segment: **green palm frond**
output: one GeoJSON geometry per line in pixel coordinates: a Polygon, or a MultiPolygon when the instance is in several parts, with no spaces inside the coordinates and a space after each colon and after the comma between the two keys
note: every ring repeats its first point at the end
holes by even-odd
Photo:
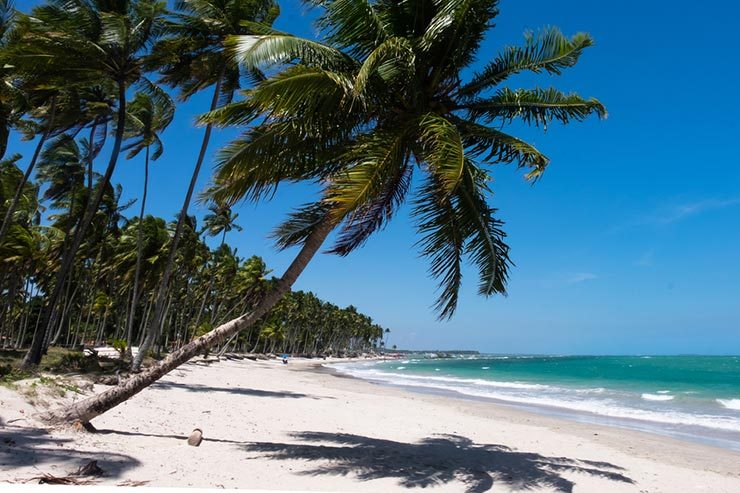
{"type": "Polygon", "coordinates": [[[413,75],[412,70],[415,56],[412,44],[405,38],[393,37],[386,40],[371,52],[357,72],[354,82],[354,91],[356,95],[362,95],[369,80],[376,74],[388,85],[400,77],[413,75]]]}
{"type": "Polygon", "coordinates": [[[549,159],[531,144],[498,130],[468,120],[453,118],[454,122],[463,138],[463,143],[469,155],[480,159],[488,163],[510,163],[516,161],[519,167],[528,167],[532,170],[526,175],[527,179],[535,179],[541,175],[549,163],[549,159]]]}
{"type": "Polygon", "coordinates": [[[451,42],[457,37],[459,28],[465,23],[477,23],[482,21],[485,25],[489,20],[488,16],[470,15],[476,13],[477,9],[483,7],[486,11],[494,13],[491,17],[496,15],[497,0],[438,0],[434,2],[437,8],[435,14],[426,27],[425,31],[420,39],[420,46],[423,50],[428,51],[440,43],[447,43],[447,48],[452,49],[451,42]]]}
{"type": "Polygon", "coordinates": [[[375,8],[374,3],[369,0],[332,0],[323,3],[324,9],[317,22],[318,27],[324,31],[328,42],[346,50],[354,56],[366,56],[378,46],[387,40],[389,36],[389,27],[386,20],[375,8]]]}
{"type": "Polygon", "coordinates": [[[285,70],[279,75],[261,84],[251,91],[248,96],[250,100],[277,117],[293,115],[297,113],[302,113],[312,120],[318,113],[322,113],[326,118],[332,118],[331,111],[336,111],[339,106],[350,98],[353,92],[351,81],[342,75],[318,68],[299,65],[285,70]]]}
{"type": "MultiPolygon", "coordinates": [[[[250,123],[262,114],[268,113],[276,117],[293,115],[300,113],[305,122],[304,126],[309,133],[312,125],[323,123],[333,125],[338,114],[343,113],[346,118],[353,119],[351,112],[357,113],[361,110],[362,101],[353,100],[352,82],[342,75],[320,69],[299,65],[288,69],[245,92],[246,99],[217,109],[199,117],[199,124],[214,124],[218,126],[243,125],[250,123]]],[[[318,128],[316,132],[324,129],[318,128]]]]}
{"type": "Polygon", "coordinates": [[[418,230],[422,237],[418,244],[421,248],[421,254],[430,259],[430,274],[440,282],[440,293],[435,306],[440,319],[450,318],[456,310],[459,291],[462,281],[462,265],[464,255],[479,268],[479,291],[481,295],[488,296],[496,293],[505,294],[509,267],[508,247],[503,240],[505,235],[499,227],[503,224],[493,217],[495,210],[488,206],[485,195],[488,191],[486,174],[466,159],[463,177],[453,196],[446,193],[443,185],[432,176],[420,191],[414,205],[413,216],[417,219],[418,230]]]}
{"type": "Polygon", "coordinates": [[[441,319],[451,318],[456,308],[462,279],[462,261],[465,240],[458,224],[458,218],[451,199],[442,186],[431,175],[418,194],[412,214],[417,222],[417,229],[421,237],[418,243],[422,255],[430,259],[429,274],[439,282],[439,295],[434,307],[441,319]]]}
{"type": "Polygon", "coordinates": [[[461,107],[469,108],[474,118],[484,118],[490,121],[497,119],[508,121],[520,119],[529,124],[547,126],[553,119],[567,125],[571,120],[582,121],[593,113],[602,118],[606,118],[607,112],[603,104],[594,98],[587,99],[575,94],[565,94],[553,88],[528,90],[521,89],[514,91],[506,88],[498,91],[493,97],[477,101],[461,107]]]}
{"type": "Polygon", "coordinates": [[[525,45],[521,47],[507,47],[504,52],[490,63],[468,83],[462,86],[458,92],[460,96],[468,97],[473,96],[488,88],[498,85],[512,75],[525,71],[531,71],[538,73],[543,71],[551,74],[560,75],[563,69],[569,68],[575,65],[586,48],[593,45],[593,39],[587,33],[579,33],[570,38],[563,35],[558,28],[548,28],[537,34],[529,32],[525,36],[525,45]]]}
{"type": "Polygon", "coordinates": [[[209,197],[228,206],[244,199],[256,201],[270,196],[281,182],[288,180],[292,181],[318,179],[326,176],[335,170],[336,153],[329,135],[306,135],[302,127],[304,123],[288,120],[251,128],[240,137],[221,149],[217,156],[215,182],[209,197]]]}
{"type": "MultiPolygon", "coordinates": [[[[244,99],[216,109],[212,111],[199,116],[196,121],[202,125],[212,124],[218,127],[245,126],[250,124],[261,115],[262,108],[250,98],[248,97],[244,99]]],[[[244,93],[248,96],[249,92],[244,93]]]]}
{"type": "Polygon", "coordinates": [[[455,125],[446,118],[435,114],[428,114],[421,118],[419,123],[420,133],[419,140],[423,147],[423,160],[429,165],[431,172],[437,176],[439,184],[446,193],[452,193],[457,186],[462,176],[465,164],[465,151],[463,147],[462,138],[455,125]]]}
{"type": "Polygon", "coordinates": [[[384,177],[384,182],[373,198],[363,205],[359,207],[348,216],[343,224],[333,247],[327,252],[343,256],[347,255],[364,244],[372,234],[380,230],[387,224],[404,201],[411,184],[413,166],[407,161],[402,167],[396,167],[390,170],[391,174],[384,177]]]}
{"type": "Polygon", "coordinates": [[[322,201],[305,205],[296,211],[290,214],[288,219],[277,228],[270,236],[275,240],[277,247],[281,250],[302,244],[311,233],[325,221],[331,209],[330,205],[322,201]]]}
{"type": "Polygon", "coordinates": [[[237,62],[247,67],[266,67],[285,64],[298,59],[305,65],[318,68],[343,67],[355,65],[354,60],[344,53],[327,45],[314,41],[288,35],[239,35],[227,37],[225,46],[230,49],[237,62]]]}
{"type": "Polygon", "coordinates": [[[343,163],[342,170],[331,178],[331,183],[326,193],[328,201],[332,203],[333,212],[337,218],[343,218],[356,211],[362,212],[362,208],[377,198],[390,181],[394,181],[399,170],[403,168],[407,155],[409,132],[408,125],[400,125],[393,129],[379,130],[361,138],[345,153],[338,160],[343,163]]]}
{"type": "Polygon", "coordinates": [[[504,224],[494,218],[495,210],[488,205],[485,194],[490,193],[487,185],[488,175],[468,161],[465,173],[457,192],[457,204],[460,216],[460,225],[464,229],[467,240],[465,251],[472,263],[479,268],[479,295],[488,296],[496,293],[505,294],[508,275],[509,259],[509,247],[504,243],[505,233],[499,228],[504,224]]]}

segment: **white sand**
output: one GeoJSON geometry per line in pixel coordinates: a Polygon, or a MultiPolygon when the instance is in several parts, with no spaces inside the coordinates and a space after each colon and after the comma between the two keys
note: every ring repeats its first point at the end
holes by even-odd
{"type": "Polygon", "coordinates": [[[126,403],[93,421],[99,434],[31,429],[33,408],[14,392],[0,387],[0,481],[23,479],[47,473],[62,477],[93,458],[108,474],[99,484],[119,485],[139,481],[155,486],[366,492],[400,491],[417,487],[446,492],[520,491],[631,492],[740,492],[740,453],[621,429],[575,423],[485,403],[409,393],[319,371],[314,363],[294,361],[286,366],[276,362],[227,361],[211,365],[187,364],[126,403]],[[202,429],[205,439],[199,448],[187,446],[186,438],[195,427],[202,429]]]}

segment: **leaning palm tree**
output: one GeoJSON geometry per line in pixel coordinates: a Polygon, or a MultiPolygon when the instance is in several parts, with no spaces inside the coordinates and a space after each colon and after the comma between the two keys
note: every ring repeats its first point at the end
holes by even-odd
{"type": "Polygon", "coordinates": [[[77,87],[92,86],[107,82],[116,86],[116,101],[115,136],[108,164],[79,224],[69,247],[64,253],[53,288],[46,305],[44,319],[35,333],[31,347],[24,360],[23,366],[33,366],[40,362],[43,343],[46,334],[55,321],[57,305],[78,250],[96,214],[117,163],[124,137],[126,117],[126,91],[129,86],[138,85],[140,89],[157,95],[162,93],[143,76],[142,55],[161,32],[165,3],[160,0],[51,0],[45,5],[35,8],[25,24],[25,31],[15,47],[17,54],[14,58],[21,74],[27,74],[41,80],[46,76],[50,79],[67,81],[77,87]]]}
{"type": "MultiPolygon", "coordinates": [[[[180,99],[184,101],[201,91],[210,87],[214,88],[210,108],[211,112],[220,105],[231,102],[244,76],[253,82],[263,79],[261,72],[254,67],[245,71],[225,50],[225,42],[229,36],[254,34],[269,28],[279,14],[279,9],[274,0],[179,0],[174,3],[177,9],[169,26],[170,35],[155,46],[148,65],[162,73],[161,82],[180,91],[180,99]]],[[[132,370],[137,371],[146,352],[158,337],[165,308],[166,295],[174,266],[176,253],[184,227],[184,223],[206,153],[212,131],[212,125],[207,123],[199,152],[175,230],[168,260],[158,292],[153,315],[147,329],[147,336],[132,364],[132,370]]]]}
{"type": "Polygon", "coordinates": [[[412,184],[412,173],[421,173],[412,203],[420,238],[421,253],[431,260],[430,273],[440,281],[441,291],[435,307],[442,318],[453,315],[462,278],[461,267],[466,255],[479,269],[481,295],[505,293],[509,255],[501,225],[489,203],[489,167],[497,163],[519,163],[533,180],[541,175],[549,160],[534,147],[502,130],[512,120],[543,126],[555,121],[565,123],[607,113],[600,102],[552,89],[512,90],[501,85],[513,75],[523,71],[558,73],[575,64],[592,39],[584,33],[568,39],[553,28],[527,38],[524,47],[509,47],[470,78],[463,78],[497,12],[497,0],[410,0],[405,2],[356,0],[315,0],[324,9],[318,23],[326,35],[326,44],[274,32],[256,36],[237,36],[230,40],[239,61],[251,68],[278,64],[286,68],[246,93],[246,99],[210,113],[203,120],[224,125],[252,124],[242,136],[222,150],[212,192],[216,200],[226,204],[268,196],[284,181],[317,181],[323,186],[320,200],[298,211],[275,232],[279,247],[301,246],[297,256],[272,289],[248,313],[223,324],[116,387],[47,416],[51,421],[88,421],[130,397],[193,356],[258,322],[287,292],[332,231],[338,230],[337,241],[330,251],[345,256],[383,227],[405,200],[412,184]]]}
{"type": "Polygon", "coordinates": [[[161,97],[156,99],[145,93],[137,93],[129,108],[128,137],[132,140],[124,146],[123,150],[128,152],[127,159],[135,158],[143,149],[145,155],[143,187],[137,231],[136,264],[131,297],[131,302],[126,325],[126,335],[127,349],[131,351],[135,310],[139,300],[139,284],[142,260],[143,242],[143,221],[147,196],[150,158],[154,162],[163,154],[164,150],[160,135],[169,125],[174,118],[175,108],[174,102],[165,94],[161,97]]]}

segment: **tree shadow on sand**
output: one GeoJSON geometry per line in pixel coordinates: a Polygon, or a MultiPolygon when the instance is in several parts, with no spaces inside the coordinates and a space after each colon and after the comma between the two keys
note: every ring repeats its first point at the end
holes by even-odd
{"type": "Polygon", "coordinates": [[[575,483],[560,474],[565,473],[585,474],[623,483],[635,483],[623,474],[623,468],[604,462],[571,459],[564,457],[549,457],[533,453],[518,452],[503,445],[476,444],[468,438],[456,435],[436,435],[424,439],[417,443],[404,443],[349,434],[302,432],[291,436],[306,442],[320,442],[325,444],[254,443],[247,445],[247,450],[266,454],[273,459],[321,460],[330,462],[298,474],[313,475],[355,475],[362,481],[386,478],[397,478],[402,486],[423,488],[460,481],[467,486],[467,493],[480,493],[490,490],[497,481],[517,490],[546,487],[565,493],[571,493],[575,483]]]}
{"type": "Polygon", "coordinates": [[[237,387],[219,387],[197,384],[188,384],[166,381],[160,381],[150,387],[156,389],[182,389],[190,392],[205,393],[219,392],[256,397],[283,398],[295,398],[326,399],[334,399],[333,397],[323,396],[317,396],[301,393],[286,391],[270,391],[237,387]]]}
{"type": "Polygon", "coordinates": [[[138,460],[126,455],[116,453],[95,451],[86,451],[77,449],[73,440],[69,438],[53,437],[45,429],[17,426],[5,426],[0,428],[0,470],[5,471],[27,467],[33,467],[40,472],[63,476],[77,469],[92,460],[97,460],[99,467],[105,472],[105,477],[112,478],[120,477],[124,472],[141,464],[138,460]]]}

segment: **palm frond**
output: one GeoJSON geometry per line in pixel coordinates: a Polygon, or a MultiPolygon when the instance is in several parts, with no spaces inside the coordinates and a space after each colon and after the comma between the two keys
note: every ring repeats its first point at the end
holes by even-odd
{"type": "Polygon", "coordinates": [[[343,163],[341,172],[333,176],[326,193],[333,206],[333,211],[337,218],[344,218],[347,214],[351,214],[376,199],[389,182],[395,181],[395,177],[404,166],[408,148],[408,126],[400,125],[392,129],[378,130],[360,138],[338,160],[343,163]]]}
{"type": "Polygon", "coordinates": [[[423,149],[423,159],[429,166],[431,170],[438,178],[440,186],[448,193],[452,193],[457,186],[462,176],[465,163],[465,154],[461,136],[455,125],[446,118],[435,114],[427,114],[421,118],[419,125],[420,133],[419,139],[423,149]]]}
{"type": "Polygon", "coordinates": [[[563,93],[554,88],[527,90],[522,89],[514,91],[507,88],[500,90],[491,98],[476,101],[461,107],[470,109],[471,115],[475,118],[483,118],[489,121],[500,119],[507,121],[519,118],[528,124],[547,126],[553,119],[567,125],[571,120],[582,121],[592,114],[596,114],[600,118],[606,118],[607,112],[603,104],[594,98],[586,99],[574,93],[568,94],[563,93]]]}
{"type": "Polygon", "coordinates": [[[285,64],[297,60],[307,66],[323,68],[338,67],[347,67],[355,65],[353,59],[336,49],[318,42],[288,35],[236,35],[226,38],[225,46],[230,49],[237,62],[247,67],[266,67],[285,64]]]}
{"type": "Polygon", "coordinates": [[[498,130],[467,120],[452,118],[462,137],[465,148],[470,155],[489,163],[510,163],[516,161],[519,167],[528,167],[532,169],[525,178],[534,180],[542,174],[550,160],[531,144],[498,130]]]}
{"type": "Polygon", "coordinates": [[[468,161],[465,174],[460,186],[457,191],[457,205],[460,212],[460,223],[465,231],[466,241],[465,251],[472,262],[479,268],[479,295],[488,296],[497,293],[506,294],[506,283],[508,278],[509,256],[509,247],[504,243],[505,233],[501,230],[502,222],[495,219],[494,215],[496,211],[488,205],[485,194],[490,192],[487,185],[488,175],[468,161]]]}
{"type": "Polygon", "coordinates": [[[412,213],[417,222],[417,228],[422,237],[418,244],[421,248],[421,254],[430,259],[430,275],[439,281],[439,296],[435,305],[441,319],[450,318],[455,312],[462,280],[462,269],[463,257],[467,256],[479,269],[479,294],[487,296],[497,293],[505,294],[509,266],[508,247],[504,242],[505,234],[499,227],[503,224],[494,218],[495,210],[487,205],[485,194],[489,192],[486,182],[489,176],[467,159],[460,184],[452,195],[448,194],[436,177],[431,174],[416,199],[412,213]]]}
{"type": "Polygon", "coordinates": [[[240,126],[245,126],[251,123],[260,116],[263,109],[248,97],[244,99],[216,109],[212,111],[199,116],[196,121],[202,125],[212,124],[219,127],[240,126]]]}
{"type": "Polygon", "coordinates": [[[324,10],[317,21],[318,27],[325,32],[328,42],[331,44],[347,50],[354,56],[366,56],[389,37],[389,29],[380,12],[376,11],[374,3],[369,0],[334,0],[323,3],[324,10]]]}
{"type": "Polygon", "coordinates": [[[259,117],[268,115],[272,118],[287,118],[293,120],[294,127],[300,125],[306,134],[334,133],[333,128],[337,126],[337,119],[341,118],[344,125],[354,122],[362,115],[363,103],[361,99],[354,99],[351,81],[342,75],[320,69],[296,65],[261,83],[252,89],[244,92],[245,99],[205,114],[198,118],[200,124],[214,124],[218,126],[245,125],[253,122],[259,117]],[[291,118],[299,113],[302,118],[291,118]]]}
{"type": "Polygon", "coordinates": [[[434,175],[430,175],[427,181],[419,192],[412,213],[417,223],[417,229],[422,238],[417,243],[421,250],[421,255],[430,258],[429,274],[439,282],[439,296],[433,308],[439,313],[439,319],[448,319],[455,313],[462,279],[462,259],[464,251],[464,238],[458,224],[458,218],[450,197],[440,183],[435,179],[434,175]]]}
{"type": "Polygon", "coordinates": [[[530,32],[525,35],[525,45],[521,47],[506,47],[504,52],[491,62],[468,83],[461,87],[458,92],[459,96],[468,97],[473,96],[488,88],[498,85],[512,75],[525,71],[531,71],[538,73],[543,71],[551,74],[560,75],[562,70],[573,66],[577,63],[583,51],[588,47],[593,45],[593,41],[588,33],[579,33],[570,38],[563,35],[558,28],[548,28],[537,34],[530,32]]]}
{"type": "Polygon", "coordinates": [[[330,134],[320,136],[306,135],[302,128],[303,122],[288,120],[287,121],[267,123],[251,128],[240,137],[221,149],[217,155],[216,172],[210,195],[217,201],[230,206],[242,199],[255,201],[270,196],[281,182],[288,180],[318,179],[326,176],[336,168],[336,156],[332,156],[333,141],[330,134]]]}
{"type": "Polygon", "coordinates": [[[292,246],[296,246],[302,244],[315,229],[324,222],[330,211],[330,205],[322,200],[318,202],[304,205],[298,210],[290,214],[288,219],[279,226],[270,236],[275,240],[278,249],[283,250],[292,246]]]}
{"type": "Polygon", "coordinates": [[[405,38],[393,37],[386,40],[370,53],[357,72],[354,83],[354,91],[356,95],[362,94],[369,80],[376,74],[387,84],[404,75],[409,76],[413,74],[414,58],[413,45],[405,38]]]}
{"type": "Polygon", "coordinates": [[[344,222],[334,246],[327,252],[343,256],[347,255],[364,244],[372,234],[384,228],[404,201],[411,184],[413,166],[407,161],[400,167],[396,167],[391,170],[393,174],[386,177],[382,186],[375,197],[362,206],[357,208],[344,222]]]}

